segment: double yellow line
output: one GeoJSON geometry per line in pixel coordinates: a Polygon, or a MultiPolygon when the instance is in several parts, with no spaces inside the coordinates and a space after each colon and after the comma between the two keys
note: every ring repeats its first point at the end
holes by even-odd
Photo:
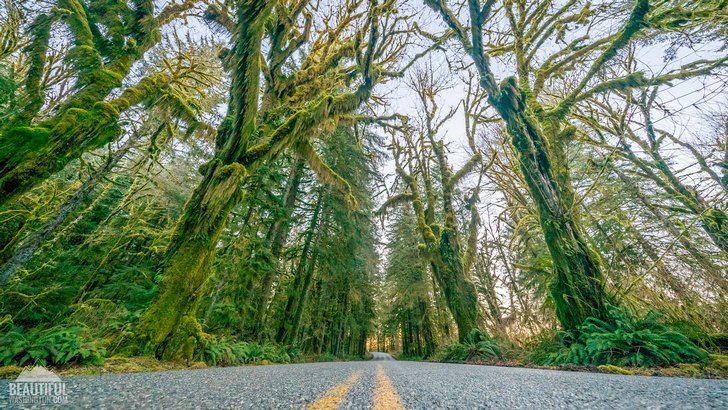
{"type": "Polygon", "coordinates": [[[313,403],[308,407],[308,410],[330,410],[337,409],[341,402],[346,396],[355,383],[360,379],[363,372],[360,370],[353,374],[342,383],[335,386],[328,390],[324,396],[313,403]]]}
{"type": "MultiPolygon", "coordinates": [[[[375,410],[399,410],[404,409],[400,398],[383,369],[382,365],[377,365],[375,380],[375,388],[372,408],[375,410]]],[[[307,410],[332,410],[337,409],[340,404],[344,399],[354,385],[358,382],[364,372],[360,370],[355,372],[344,381],[328,390],[324,395],[309,406],[307,410]]]]}
{"type": "Polygon", "coordinates": [[[373,410],[397,410],[404,409],[399,395],[393,387],[382,366],[377,364],[375,391],[373,401],[373,410]]]}

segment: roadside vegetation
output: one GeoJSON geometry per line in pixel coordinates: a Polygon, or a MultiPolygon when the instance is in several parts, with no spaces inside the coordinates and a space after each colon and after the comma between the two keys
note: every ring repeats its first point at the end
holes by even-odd
{"type": "Polygon", "coordinates": [[[0,6],[0,366],[0,376],[13,377],[23,366],[46,365],[66,374],[367,359],[370,351],[390,351],[401,359],[533,366],[623,374],[728,377],[728,352],[728,9],[724,0],[607,2],[532,0],[347,0],[323,2],[305,0],[159,1],[83,0],[5,1],[0,6]]]}

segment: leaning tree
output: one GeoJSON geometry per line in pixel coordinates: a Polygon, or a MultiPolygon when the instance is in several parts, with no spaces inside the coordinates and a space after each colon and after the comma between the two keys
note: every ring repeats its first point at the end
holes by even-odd
{"type": "MultiPolygon", "coordinates": [[[[637,0],[630,11],[624,4],[594,6],[589,2],[571,0],[561,3],[550,1],[506,0],[467,1],[467,11],[456,9],[444,0],[424,0],[441,18],[472,62],[479,75],[479,86],[487,93],[489,102],[503,122],[518,155],[519,166],[538,214],[539,222],[552,260],[554,277],[551,286],[557,317],[565,329],[576,330],[587,317],[606,318],[608,301],[604,289],[604,274],[600,256],[590,244],[581,220],[579,205],[571,181],[566,152],[577,130],[570,116],[575,107],[593,96],[607,92],[664,83],[678,77],[678,72],[650,77],[642,71],[620,74],[602,75],[615,57],[638,40],[669,30],[679,30],[686,21],[710,20],[721,13],[721,2],[703,1],[684,6],[680,2],[637,0]],[[492,60],[497,58],[511,71],[499,84],[492,60]],[[624,21],[616,31],[604,26],[602,20],[620,18],[624,21]]],[[[717,61],[700,61],[691,65],[689,70],[698,71],[715,65],[717,61]]]]}

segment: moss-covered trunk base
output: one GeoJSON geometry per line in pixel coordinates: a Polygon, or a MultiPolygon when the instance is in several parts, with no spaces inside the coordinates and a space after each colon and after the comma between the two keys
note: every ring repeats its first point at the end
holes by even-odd
{"type": "Polygon", "coordinates": [[[461,343],[471,330],[478,328],[478,304],[476,290],[471,281],[467,278],[462,265],[462,256],[457,242],[456,231],[446,228],[441,233],[438,252],[439,256],[433,266],[433,272],[436,280],[443,293],[448,308],[452,315],[458,330],[458,337],[461,343]]]}
{"type": "Polygon", "coordinates": [[[171,242],[168,248],[163,277],[158,294],[140,319],[133,336],[135,346],[125,353],[151,353],[166,359],[191,358],[197,344],[203,336],[201,328],[196,319],[196,302],[203,285],[210,275],[210,264],[219,236],[223,229],[231,208],[240,201],[242,180],[246,172],[241,164],[221,165],[217,160],[211,166],[207,176],[198,187],[185,207],[185,211],[177,226],[171,242]]]}

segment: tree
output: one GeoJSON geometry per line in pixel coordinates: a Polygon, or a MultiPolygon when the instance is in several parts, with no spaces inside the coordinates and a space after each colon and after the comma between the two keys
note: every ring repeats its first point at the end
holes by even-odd
{"type": "Polygon", "coordinates": [[[56,229],[61,226],[76,206],[80,205],[97,186],[101,179],[108,177],[111,172],[143,136],[150,134],[150,161],[159,156],[164,141],[168,141],[170,136],[198,136],[207,134],[211,127],[203,117],[214,109],[220,98],[220,85],[222,81],[219,64],[209,58],[208,48],[216,46],[206,41],[182,45],[179,37],[176,32],[161,41],[168,49],[151,51],[148,57],[151,61],[147,62],[142,72],[162,74],[169,76],[171,80],[167,95],[158,96],[158,101],[167,100],[162,104],[156,104],[138,112],[129,112],[122,130],[130,134],[120,142],[120,148],[96,171],[91,173],[88,178],[58,211],[53,219],[47,220],[44,226],[28,237],[26,230],[34,224],[26,218],[20,217],[14,218],[17,225],[12,237],[6,240],[0,239],[0,267],[0,284],[5,283],[12,275],[16,269],[27,262],[39,245],[53,236],[56,229]],[[193,121],[196,125],[191,127],[178,117],[180,112],[188,112],[187,121],[193,121]]]}
{"type": "MultiPolygon", "coordinates": [[[[256,118],[264,118],[258,107],[261,44],[273,3],[250,0],[237,5],[235,43],[227,56],[226,66],[232,68],[232,83],[227,117],[219,129],[215,158],[204,167],[205,177],[189,200],[179,221],[167,252],[164,279],[158,295],[140,320],[135,332],[136,344],[144,351],[154,352],[163,347],[163,357],[190,357],[201,337],[201,330],[196,319],[197,298],[201,287],[209,275],[208,267],[219,237],[226,224],[229,212],[244,196],[241,185],[246,175],[255,172],[258,167],[274,159],[289,147],[304,157],[315,171],[329,176],[329,181],[347,187],[347,183],[336,176],[318,156],[310,141],[324,124],[354,113],[369,97],[375,84],[388,74],[377,63],[387,64],[391,47],[399,48],[399,43],[392,43],[392,33],[379,31],[382,18],[393,11],[391,1],[380,5],[372,2],[362,26],[353,34],[354,43],[344,43],[345,55],[336,50],[324,51],[323,66],[311,69],[323,76],[349,72],[361,83],[330,96],[325,90],[307,100],[310,104],[277,121],[279,125],[267,131],[265,126],[256,127],[256,118]],[[356,65],[354,69],[345,68],[343,57],[353,54],[356,65]]],[[[386,27],[396,33],[397,24],[386,27]]]]}
{"type": "MultiPolygon", "coordinates": [[[[479,75],[479,85],[488,96],[488,100],[502,120],[518,155],[520,169],[538,212],[539,221],[553,262],[554,278],[551,287],[557,316],[565,329],[576,330],[587,317],[607,318],[607,301],[604,290],[604,275],[599,256],[590,245],[584,230],[572,185],[565,151],[577,130],[566,120],[576,105],[592,96],[614,90],[657,84],[673,78],[675,74],[650,78],[641,73],[601,79],[597,76],[619,52],[629,46],[637,36],[649,29],[680,24],[686,10],[672,4],[651,7],[648,0],[637,0],[618,31],[592,40],[593,22],[603,13],[610,12],[608,7],[596,10],[590,4],[570,1],[559,7],[550,2],[530,3],[519,1],[505,2],[501,8],[494,8],[496,1],[488,0],[482,5],[478,0],[468,0],[468,20],[464,25],[444,0],[424,0],[438,14],[471,59],[479,75]],[[515,62],[515,75],[507,77],[498,85],[490,60],[500,54],[507,49],[515,62]],[[564,92],[554,96],[546,95],[547,87],[556,88],[559,78],[566,71],[578,76],[573,85],[568,83],[564,92]],[[494,40],[489,43],[484,40],[484,32],[490,35],[486,24],[499,25],[498,15],[502,17],[511,34],[504,39],[497,37],[497,30],[492,31],[494,40]],[[584,27],[585,33],[566,44],[563,35],[569,24],[584,27]],[[546,44],[565,42],[560,51],[548,55],[546,44]]],[[[696,6],[708,14],[719,5],[707,2],[696,6]]]]}
{"type": "Polygon", "coordinates": [[[477,237],[478,211],[474,205],[478,199],[478,186],[470,195],[470,222],[467,228],[467,247],[464,251],[454,207],[454,193],[457,184],[481,162],[481,155],[474,142],[478,121],[479,96],[470,91],[464,101],[467,139],[473,152],[471,158],[458,170],[453,173],[447,160],[444,141],[437,139],[442,127],[455,113],[455,109],[443,114],[439,113],[436,98],[448,85],[442,78],[436,78],[430,66],[416,73],[412,78],[411,87],[417,93],[423,114],[419,130],[405,127],[401,133],[403,142],[393,141],[392,147],[397,175],[403,181],[405,192],[387,199],[381,210],[401,202],[409,202],[415,213],[419,233],[424,241],[422,251],[431,264],[433,275],[457,325],[459,338],[463,340],[471,330],[479,327],[479,312],[477,296],[470,278],[470,268],[476,253],[476,241],[470,239],[477,237]],[[441,199],[441,211],[436,210],[436,199],[439,195],[441,199]]]}
{"type": "Polygon", "coordinates": [[[437,346],[437,337],[432,320],[431,282],[429,276],[427,263],[419,254],[416,228],[417,224],[413,212],[407,208],[403,208],[393,216],[392,229],[390,233],[385,282],[386,296],[385,317],[381,319],[387,331],[385,336],[395,339],[401,339],[402,354],[406,356],[427,358],[434,354],[437,346]]]}
{"type": "MultiPolygon", "coordinates": [[[[190,107],[179,103],[174,92],[175,75],[164,71],[151,73],[128,86],[123,83],[132,80],[132,67],[161,40],[160,28],[187,13],[197,2],[172,3],[155,15],[155,3],[150,0],[138,0],[130,3],[114,0],[89,3],[77,0],[59,0],[49,12],[39,12],[29,27],[32,37],[23,50],[28,62],[23,83],[13,98],[23,102],[23,107],[6,119],[0,130],[0,205],[17,198],[88,151],[115,141],[121,134],[119,119],[122,114],[138,105],[175,105],[177,115],[194,125],[195,116],[190,107]],[[48,58],[50,40],[57,35],[54,27],[61,23],[70,33],[73,45],[63,50],[64,54],[48,58]],[[49,98],[55,86],[60,87],[63,98],[54,100],[49,98]],[[63,72],[60,78],[53,76],[58,71],[63,72]],[[119,93],[108,98],[118,89],[119,93]]],[[[198,67],[188,67],[194,71],[198,67]]]]}
{"type": "Polygon", "coordinates": [[[658,94],[658,86],[648,90],[643,90],[639,96],[634,96],[630,93],[625,93],[623,107],[614,107],[611,101],[599,101],[595,106],[598,111],[594,113],[593,119],[583,119],[595,132],[595,138],[586,137],[583,139],[599,147],[612,147],[606,138],[617,137],[616,150],[620,157],[629,162],[680,205],[672,208],[687,214],[693,215],[716,247],[724,252],[728,252],[728,216],[720,203],[720,197],[710,200],[693,187],[686,183],[663,153],[671,143],[687,151],[698,165],[700,173],[720,190],[724,197],[728,192],[728,186],[720,175],[709,164],[712,160],[701,152],[697,147],[668,131],[655,126],[652,116],[658,94]],[[631,147],[630,142],[646,154],[649,159],[644,159],[631,147]]]}

